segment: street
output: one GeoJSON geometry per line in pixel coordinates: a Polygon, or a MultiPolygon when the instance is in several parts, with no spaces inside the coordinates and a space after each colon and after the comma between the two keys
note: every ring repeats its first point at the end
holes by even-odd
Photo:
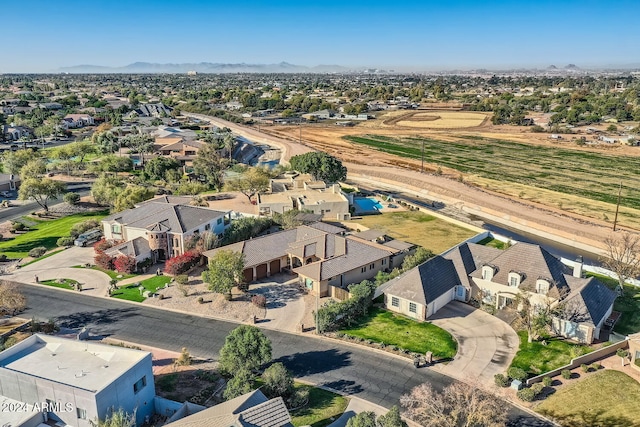
{"type": "MultiPolygon", "coordinates": [[[[77,329],[87,326],[92,335],[108,336],[113,338],[176,351],[185,346],[193,356],[216,360],[226,336],[237,324],[151,308],[111,299],[95,298],[79,294],[24,284],[21,289],[27,298],[28,308],[21,316],[28,318],[57,319],[60,326],[77,329]]],[[[357,396],[388,408],[398,403],[400,396],[422,382],[429,382],[439,390],[455,380],[427,368],[415,369],[410,360],[404,360],[338,342],[267,330],[263,331],[272,340],[274,361],[281,361],[292,371],[295,377],[357,396]]],[[[546,425],[544,422],[505,402],[505,406],[509,412],[513,425],[546,425]]]]}

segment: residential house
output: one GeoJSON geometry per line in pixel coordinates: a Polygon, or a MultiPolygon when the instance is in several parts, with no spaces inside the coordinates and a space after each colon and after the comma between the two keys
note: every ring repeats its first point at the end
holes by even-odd
{"type": "Polygon", "coordinates": [[[17,191],[20,185],[20,178],[18,175],[10,174],[4,174],[0,173],[0,191],[17,191]]]}
{"type": "Polygon", "coordinates": [[[171,144],[164,145],[159,148],[160,155],[168,156],[173,158],[180,162],[183,167],[191,167],[195,158],[197,157],[197,154],[200,149],[206,143],[192,140],[182,140],[171,144]]]}
{"type": "Polygon", "coordinates": [[[155,393],[151,353],[127,348],[110,346],[89,341],[82,341],[46,335],[35,334],[0,353],[0,401],[14,403],[25,410],[11,411],[2,411],[0,418],[3,424],[18,427],[36,427],[47,421],[53,424],[77,427],[91,427],[93,421],[105,418],[113,408],[120,408],[129,413],[136,412],[136,425],[141,425],[146,417],[153,415],[155,393]]]}
{"type": "Polygon", "coordinates": [[[290,415],[282,398],[278,397],[270,400],[259,390],[255,390],[197,413],[164,425],[168,427],[292,427],[290,415]]]}
{"type": "Polygon", "coordinates": [[[395,279],[385,290],[385,305],[389,309],[423,320],[454,299],[467,301],[472,298],[484,304],[494,305],[497,309],[514,308],[519,294],[528,298],[532,307],[545,307],[560,308],[560,314],[552,321],[552,328],[558,335],[586,343],[601,339],[607,332],[604,326],[611,315],[616,294],[594,278],[582,278],[582,263],[577,263],[573,271],[540,246],[520,242],[503,251],[495,248],[486,247],[472,243],[466,243],[428,261],[395,279]]]}
{"type": "Polygon", "coordinates": [[[210,258],[221,250],[230,250],[244,254],[245,266],[243,277],[245,282],[250,282],[271,276],[286,268],[297,274],[302,285],[312,293],[344,299],[348,297],[347,285],[372,278],[380,271],[386,271],[399,264],[401,259],[413,250],[414,246],[409,244],[394,247],[386,242],[382,243],[372,242],[353,236],[344,236],[345,229],[328,224],[319,222],[255,238],[208,251],[203,254],[210,258]]]}
{"type": "Polygon", "coordinates": [[[322,215],[328,219],[346,220],[350,219],[350,212],[349,208],[350,200],[342,191],[338,184],[328,185],[322,181],[316,181],[308,174],[289,173],[270,181],[270,193],[259,193],[257,197],[260,215],[270,215],[275,212],[280,213],[295,209],[307,211],[322,215]]]}
{"type": "Polygon", "coordinates": [[[66,129],[70,129],[81,128],[87,126],[91,126],[95,124],[94,118],[88,114],[67,114],[62,120],[62,126],[66,129]]]}
{"type": "Polygon", "coordinates": [[[188,198],[175,198],[171,196],[162,196],[141,203],[130,209],[105,217],[102,221],[105,239],[112,241],[122,241],[126,244],[118,245],[111,249],[115,254],[120,253],[133,256],[138,260],[150,258],[154,261],[164,260],[184,253],[186,240],[195,234],[210,231],[218,236],[222,235],[231,222],[231,211],[224,212],[203,207],[191,206],[188,198]]]}
{"type": "Polygon", "coordinates": [[[32,130],[24,126],[19,126],[9,125],[11,126],[3,125],[3,133],[5,140],[10,141],[16,141],[24,137],[27,138],[33,134],[32,130]]]}
{"type": "Polygon", "coordinates": [[[155,131],[151,132],[151,135],[156,138],[154,145],[158,150],[165,146],[185,141],[192,141],[197,139],[197,134],[193,130],[177,128],[163,125],[158,127],[155,131]]]}
{"type": "Polygon", "coordinates": [[[129,119],[135,117],[153,117],[157,118],[166,117],[170,116],[174,108],[167,106],[162,103],[147,103],[145,104],[141,104],[135,109],[127,114],[124,118],[129,119]]]}

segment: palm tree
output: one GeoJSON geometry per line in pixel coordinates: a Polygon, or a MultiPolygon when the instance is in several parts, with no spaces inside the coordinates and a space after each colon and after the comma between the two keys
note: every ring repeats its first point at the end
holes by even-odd
{"type": "Polygon", "coordinates": [[[235,138],[231,133],[227,133],[229,134],[225,135],[223,141],[225,150],[228,152],[229,160],[232,160],[232,155],[235,144],[235,138]]]}

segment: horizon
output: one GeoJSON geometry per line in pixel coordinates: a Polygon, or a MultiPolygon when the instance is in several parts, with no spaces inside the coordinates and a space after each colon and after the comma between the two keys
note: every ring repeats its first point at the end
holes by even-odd
{"type": "Polygon", "coordinates": [[[484,69],[492,70],[541,69],[554,65],[560,69],[571,63],[583,69],[640,68],[640,34],[630,25],[621,25],[619,16],[631,16],[640,10],[640,4],[627,0],[618,0],[605,4],[596,0],[555,2],[544,0],[528,5],[506,0],[495,0],[483,3],[459,0],[445,5],[434,2],[405,1],[401,6],[391,6],[387,3],[355,0],[346,4],[333,0],[327,0],[320,6],[284,0],[264,4],[255,0],[245,1],[242,6],[215,1],[187,0],[178,5],[166,0],[142,0],[132,5],[120,0],[95,2],[95,12],[86,12],[86,3],[70,0],[64,10],[55,3],[27,0],[23,8],[30,11],[29,20],[4,20],[6,46],[20,51],[20,59],[0,64],[0,73],[53,73],[79,65],[118,68],[139,62],[157,64],[278,64],[282,62],[302,66],[336,65],[352,70],[368,68],[411,72],[484,69]]]}

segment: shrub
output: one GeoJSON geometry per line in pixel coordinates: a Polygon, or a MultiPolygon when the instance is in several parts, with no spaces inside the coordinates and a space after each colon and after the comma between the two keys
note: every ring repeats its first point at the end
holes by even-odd
{"type": "Polygon", "coordinates": [[[80,200],[80,195],[76,193],[70,192],[64,194],[63,199],[64,202],[71,205],[76,205],[80,200]]]}
{"type": "Polygon", "coordinates": [[[117,272],[123,273],[130,274],[134,272],[136,267],[136,261],[134,257],[121,255],[114,259],[113,264],[117,272]]]}
{"type": "Polygon", "coordinates": [[[523,388],[517,392],[517,397],[523,401],[527,402],[531,402],[533,401],[535,397],[535,393],[533,389],[529,388],[523,388]]]}
{"type": "Polygon", "coordinates": [[[31,249],[28,254],[29,256],[34,258],[38,258],[42,256],[47,252],[47,248],[45,247],[39,246],[41,247],[36,247],[31,249]]]}
{"type": "Polygon", "coordinates": [[[169,274],[174,276],[178,275],[187,271],[194,266],[199,262],[201,258],[201,254],[196,251],[188,251],[183,254],[173,257],[166,261],[165,266],[165,271],[169,274]]]}
{"type": "Polygon", "coordinates": [[[293,409],[299,408],[304,406],[308,404],[309,398],[309,389],[305,387],[306,388],[300,388],[296,389],[290,398],[288,402],[288,406],[293,409]]]}
{"type": "Polygon", "coordinates": [[[542,384],[543,382],[544,386],[549,387],[551,386],[553,381],[551,377],[544,377],[542,380],[542,384]]]}
{"type": "Polygon", "coordinates": [[[12,336],[8,338],[7,338],[4,343],[4,349],[7,349],[13,346],[19,342],[17,338],[13,336],[12,336]]]}
{"type": "Polygon", "coordinates": [[[586,364],[581,364],[581,366],[580,366],[582,371],[586,373],[589,372],[590,368],[590,366],[586,364]]]}
{"type": "Polygon", "coordinates": [[[151,258],[147,258],[137,264],[137,270],[141,272],[146,272],[146,271],[153,263],[152,259],[151,258]]]}
{"type": "Polygon", "coordinates": [[[600,370],[601,366],[599,363],[593,363],[590,365],[590,369],[594,370],[592,371],[596,371],[600,370]]]}
{"type": "Polygon", "coordinates": [[[103,252],[100,252],[94,257],[94,261],[97,266],[103,269],[108,270],[113,270],[114,266],[114,259],[108,255],[103,252]]]}
{"type": "Polygon", "coordinates": [[[527,373],[523,369],[515,367],[512,367],[508,369],[507,373],[509,377],[516,380],[523,381],[528,377],[527,373]]]}
{"type": "Polygon", "coordinates": [[[17,231],[23,231],[26,227],[23,223],[19,222],[13,222],[12,225],[12,230],[17,231]]]}
{"type": "Polygon", "coordinates": [[[183,347],[180,355],[176,360],[175,358],[174,364],[178,366],[187,366],[191,365],[192,361],[192,358],[186,347],[183,347]]]}
{"type": "Polygon", "coordinates": [[[112,247],[113,245],[112,243],[103,238],[94,244],[94,251],[97,253],[101,253],[112,247]]]}
{"type": "Polygon", "coordinates": [[[197,300],[199,304],[203,304],[204,303],[204,299],[201,295],[197,300]]]}
{"type": "Polygon", "coordinates": [[[187,297],[189,292],[185,284],[183,283],[178,283],[177,288],[180,293],[181,293],[183,297],[187,297]]]}
{"type": "Polygon", "coordinates": [[[570,370],[569,369],[565,369],[561,371],[561,376],[565,379],[570,379],[572,374],[570,370]]]}
{"type": "Polygon", "coordinates": [[[545,387],[546,386],[542,383],[536,383],[532,385],[531,388],[535,394],[537,396],[542,393],[542,392],[545,387]]]}
{"type": "Polygon", "coordinates": [[[88,220],[75,224],[71,229],[70,233],[71,237],[76,238],[81,234],[89,230],[91,230],[100,226],[99,222],[95,220],[88,220]]]}
{"type": "Polygon", "coordinates": [[[60,237],[56,242],[57,246],[72,246],[74,241],[74,239],[70,237],[60,237]]]}
{"type": "Polygon", "coordinates": [[[175,278],[176,283],[183,285],[187,284],[188,282],[188,275],[186,274],[179,274],[181,275],[177,275],[175,278]]]}
{"type": "Polygon", "coordinates": [[[260,308],[265,308],[266,306],[266,297],[263,295],[255,295],[251,298],[251,302],[256,306],[260,308]]]}
{"type": "Polygon", "coordinates": [[[495,384],[499,387],[506,387],[509,385],[509,381],[508,377],[502,374],[495,374],[494,377],[495,384]]]}

